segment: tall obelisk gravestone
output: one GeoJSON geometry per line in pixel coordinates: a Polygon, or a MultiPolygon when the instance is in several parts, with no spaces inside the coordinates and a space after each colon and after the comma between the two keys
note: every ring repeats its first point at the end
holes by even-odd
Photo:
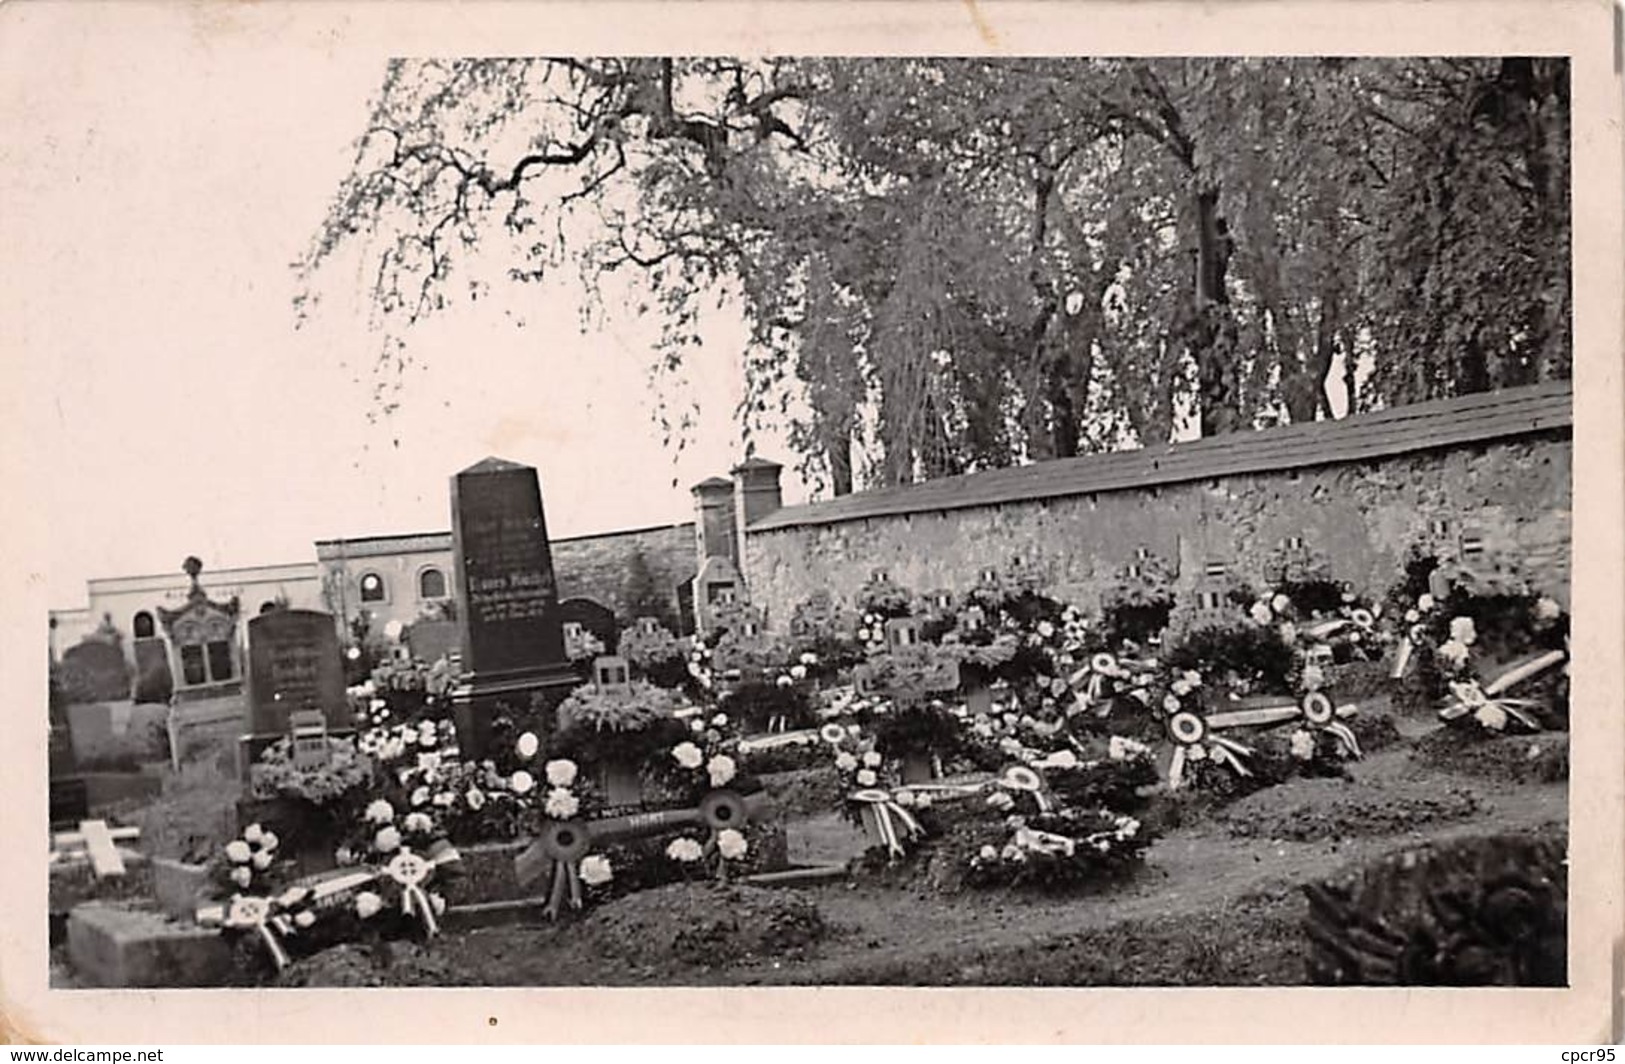
{"type": "Polygon", "coordinates": [[[483,757],[489,746],[490,720],[501,711],[524,712],[539,693],[550,710],[578,683],[566,656],[549,543],[544,520],[538,476],[535,468],[489,457],[452,477],[451,500],[463,671],[452,698],[460,745],[466,756],[483,757]]]}

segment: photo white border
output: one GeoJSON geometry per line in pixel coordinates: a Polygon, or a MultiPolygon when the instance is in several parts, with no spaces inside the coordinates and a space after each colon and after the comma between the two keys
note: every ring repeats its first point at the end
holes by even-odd
{"type": "MultiPolygon", "coordinates": [[[[0,84],[47,78],[103,54],[142,47],[143,32],[178,20],[227,47],[304,46],[314,62],[376,63],[397,55],[540,54],[943,54],[967,55],[1338,54],[1559,54],[1572,56],[1575,357],[1574,651],[1569,990],[1091,989],[926,990],[862,988],[700,990],[48,991],[44,910],[46,602],[44,507],[30,504],[58,489],[36,441],[52,438],[50,367],[30,363],[26,337],[7,337],[0,396],[0,472],[11,491],[0,549],[19,585],[1,605],[0,688],[7,709],[3,813],[6,874],[0,892],[0,1033],[19,1041],[126,1043],[339,1042],[1187,1042],[1594,1043],[1610,1041],[1625,870],[1625,672],[1622,668],[1625,539],[1622,269],[1621,89],[1614,8],[1600,0],[1276,2],[887,2],[631,3],[289,3],[19,2],[0,4],[0,84]]],[[[27,300],[28,286],[52,275],[0,246],[6,300],[27,300]]],[[[0,183],[10,168],[50,163],[8,157],[0,144],[0,183]]],[[[297,87],[266,85],[266,108],[297,87]]]]}

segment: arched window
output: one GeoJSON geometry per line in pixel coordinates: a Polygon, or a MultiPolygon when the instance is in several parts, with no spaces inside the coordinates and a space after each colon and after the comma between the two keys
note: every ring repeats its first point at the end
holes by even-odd
{"type": "Polygon", "coordinates": [[[375,572],[368,572],[361,577],[359,584],[361,602],[380,602],[386,600],[386,586],[381,575],[375,572]]]}
{"type": "Polygon", "coordinates": [[[445,598],[447,594],[446,580],[443,572],[437,568],[428,568],[419,573],[419,598],[425,600],[436,600],[445,598]]]}
{"type": "Polygon", "coordinates": [[[147,611],[143,610],[136,613],[133,619],[133,629],[135,638],[152,638],[155,634],[153,616],[147,611]]]}

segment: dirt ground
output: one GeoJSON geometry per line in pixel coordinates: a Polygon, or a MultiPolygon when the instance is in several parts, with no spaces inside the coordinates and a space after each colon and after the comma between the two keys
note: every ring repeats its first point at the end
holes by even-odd
{"type": "MultiPolygon", "coordinates": [[[[1403,727],[1407,740],[1351,766],[1350,780],[1295,780],[1188,818],[1149,849],[1145,866],[1130,878],[1079,896],[1053,897],[1018,891],[937,892],[921,876],[885,875],[799,888],[675,886],[629,896],[557,926],[513,926],[446,934],[428,947],[411,944],[334,950],[300,963],[282,977],[283,985],[760,985],[764,984],[1047,985],[1283,985],[1303,981],[1302,884],[1425,841],[1509,831],[1560,832],[1566,829],[1567,783],[1550,772],[1484,774],[1482,751],[1462,759],[1418,743],[1427,727],[1403,727]]],[[[862,837],[834,813],[795,819],[788,825],[792,862],[844,861],[861,850],[862,837]]],[[[1555,757],[1554,738],[1499,741],[1501,762],[1555,757]]]]}

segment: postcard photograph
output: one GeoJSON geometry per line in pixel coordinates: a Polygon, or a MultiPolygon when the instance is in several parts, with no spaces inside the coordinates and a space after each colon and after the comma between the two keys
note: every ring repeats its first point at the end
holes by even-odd
{"type": "Polygon", "coordinates": [[[1582,970],[1572,869],[1605,870],[1571,858],[1581,795],[1617,829],[1617,784],[1577,791],[1589,741],[1617,745],[1619,699],[1579,680],[1616,613],[1618,561],[1584,562],[1586,373],[1578,306],[1577,58],[1556,47],[1314,47],[1112,48],[819,49],[777,37],[596,48],[379,38],[365,51],[318,46],[310,10],[40,4],[7,13],[26,41],[72,40],[54,77],[6,77],[7,111],[29,116],[4,176],[22,210],[22,338],[43,426],[39,612],[22,640],[50,662],[17,719],[41,722],[29,757],[42,883],[25,911],[50,1001],[123,990],[318,991],[466,988],[1571,988],[1582,970]],[[121,49],[91,14],[146,34],[121,49]]]}

